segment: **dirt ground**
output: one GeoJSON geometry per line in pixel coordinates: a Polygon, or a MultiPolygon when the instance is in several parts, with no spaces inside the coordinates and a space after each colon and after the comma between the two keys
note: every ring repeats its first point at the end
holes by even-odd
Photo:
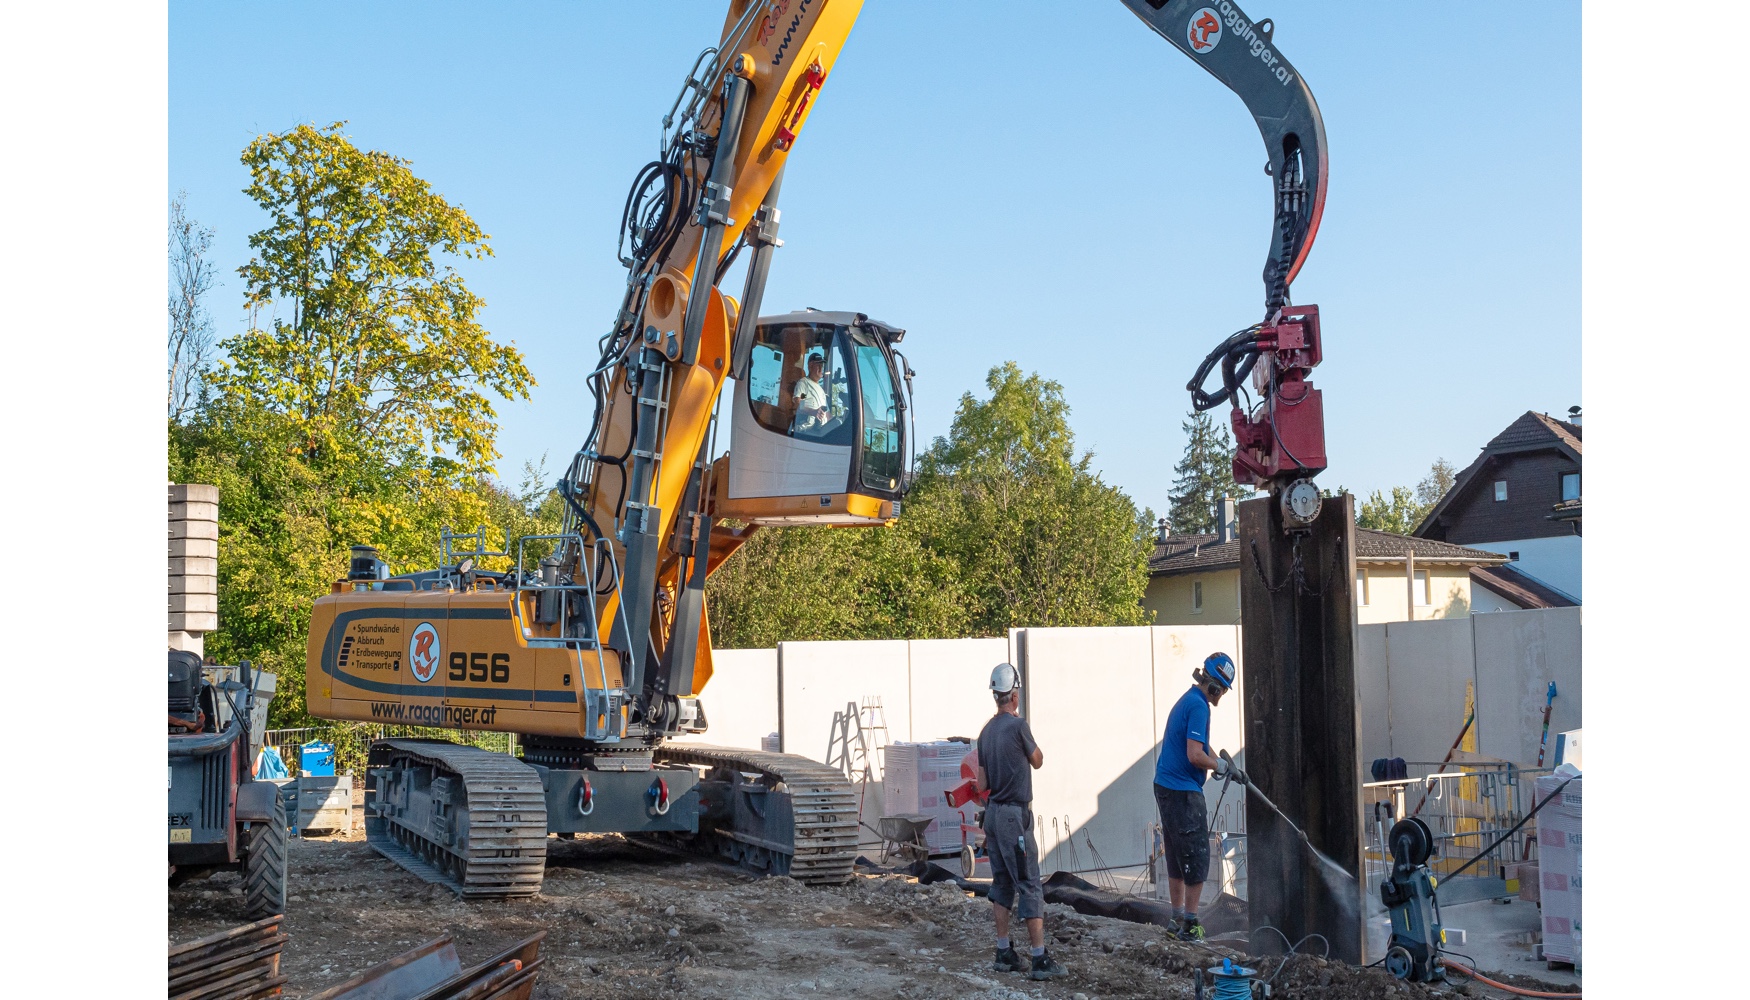
{"type": "MultiPolygon", "coordinates": [[[[1239,953],[1169,941],[1161,928],[1089,916],[1052,903],[1046,917],[1049,947],[1071,972],[1047,984],[991,970],[990,904],[947,884],[925,886],[901,875],[857,876],[846,886],[811,889],[786,878],[759,878],[724,864],[679,858],[610,835],[551,842],[544,890],[532,899],[465,904],[448,891],[423,882],[373,852],[356,832],[348,837],[292,839],[289,858],[288,942],[281,960],[288,998],[306,997],[442,933],[452,933],[463,964],[476,962],[539,930],[548,931],[535,998],[735,997],[739,1000],[822,996],[922,998],[952,997],[1049,998],[1193,997],[1191,970],[1239,953]]],[[[1396,982],[1380,969],[1360,969],[1298,956],[1275,978],[1274,997],[1347,999],[1492,994],[1475,986],[1431,988],[1396,982]]],[[[220,875],[169,890],[170,943],[185,941],[245,922],[240,884],[233,875],[220,875]]],[[[1250,963],[1272,974],[1281,960],[1267,957],[1250,963]]]]}

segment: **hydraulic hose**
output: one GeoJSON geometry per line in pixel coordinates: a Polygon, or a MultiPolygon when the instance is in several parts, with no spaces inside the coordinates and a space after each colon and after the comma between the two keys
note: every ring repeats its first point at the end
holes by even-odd
{"type": "Polygon", "coordinates": [[[1516,995],[1537,998],[1548,998],[1548,1000],[1581,1000],[1582,993],[1561,993],[1529,990],[1502,983],[1482,975],[1472,968],[1443,957],[1439,959],[1442,965],[1456,969],[1484,984],[1516,995]]]}

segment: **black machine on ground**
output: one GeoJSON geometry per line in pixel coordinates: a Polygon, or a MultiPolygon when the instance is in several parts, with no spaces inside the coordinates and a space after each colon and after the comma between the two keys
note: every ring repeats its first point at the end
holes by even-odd
{"type": "Polygon", "coordinates": [[[253,680],[249,663],[240,664],[238,681],[214,685],[203,677],[200,657],[188,651],[169,650],[168,787],[169,876],[172,885],[223,870],[242,872],[247,910],[252,920],[285,912],[287,818],[278,785],[253,778],[248,754],[250,715],[253,704],[253,680]],[[222,727],[218,724],[220,699],[227,701],[229,719],[222,727]]]}
{"type": "Polygon", "coordinates": [[[1434,841],[1430,828],[1418,818],[1410,817],[1395,824],[1388,835],[1393,867],[1380,887],[1381,900],[1389,911],[1391,922],[1391,940],[1384,960],[1386,968],[1397,978],[1421,982],[1442,980],[1445,976],[1439,957],[1445,938],[1436,897],[1437,879],[1426,863],[1432,853],[1434,841]]]}

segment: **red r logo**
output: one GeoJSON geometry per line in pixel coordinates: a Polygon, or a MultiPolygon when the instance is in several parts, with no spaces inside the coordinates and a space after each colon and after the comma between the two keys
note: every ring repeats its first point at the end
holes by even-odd
{"type": "Polygon", "coordinates": [[[1189,21],[1187,31],[1187,39],[1193,50],[1198,53],[1203,53],[1213,49],[1220,41],[1222,33],[1222,24],[1215,10],[1205,7],[1196,12],[1189,21]]]}

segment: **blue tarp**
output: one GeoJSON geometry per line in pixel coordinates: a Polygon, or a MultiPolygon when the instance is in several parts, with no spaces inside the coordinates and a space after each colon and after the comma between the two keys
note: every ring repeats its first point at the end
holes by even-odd
{"type": "Polygon", "coordinates": [[[255,771],[255,777],[263,779],[281,779],[289,777],[289,772],[283,760],[277,750],[270,746],[262,747],[257,759],[255,771]]]}

